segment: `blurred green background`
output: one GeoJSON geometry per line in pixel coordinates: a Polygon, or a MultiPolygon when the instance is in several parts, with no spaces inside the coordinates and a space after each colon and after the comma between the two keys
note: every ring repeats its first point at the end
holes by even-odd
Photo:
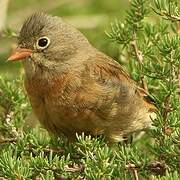
{"type": "MultiPolygon", "coordinates": [[[[110,26],[110,23],[117,19],[123,19],[125,12],[129,5],[129,0],[9,0],[6,22],[5,28],[9,28],[18,33],[23,22],[26,17],[30,15],[34,12],[41,11],[46,12],[50,14],[60,16],[83,32],[89,40],[94,46],[112,57],[116,59],[118,58],[118,46],[109,42],[104,30],[108,30],[110,26]]],[[[0,35],[0,75],[7,76],[10,78],[13,78],[19,75],[22,70],[20,62],[13,63],[9,63],[5,61],[10,53],[14,44],[16,43],[16,38],[9,37],[0,35]]]]}

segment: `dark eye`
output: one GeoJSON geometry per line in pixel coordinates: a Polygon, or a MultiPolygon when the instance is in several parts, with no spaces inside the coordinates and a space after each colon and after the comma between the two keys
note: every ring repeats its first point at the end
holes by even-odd
{"type": "Polygon", "coordinates": [[[50,43],[50,39],[47,37],[42,37],[38,39],[37,44],[37,48],[40,49],[45,49],[47,46],[48,48],[48,46],[50,43]]]}

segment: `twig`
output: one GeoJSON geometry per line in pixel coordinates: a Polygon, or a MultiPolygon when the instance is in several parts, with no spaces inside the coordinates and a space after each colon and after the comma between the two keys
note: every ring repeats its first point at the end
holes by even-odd
{"type": "Polygon", "coordinates": [[[139,180],[138,173],[137,169],[140,167],[138,167],[134,164],[129,164],[125,166],[126,168],[127,169],[131,171],[133,175],[134,180],[139,180]]]}
{"type": "Polygon", "coordinates": [[[163,10],[159,12],[157,11],[152,7],[153,11],[157,14],[163,17],[164,19],[169,20],[176,21],[180,22],[180,17],[175,15],[173,15],[163,10]],[[164,16],[165,16],[165,17],[164,18],[164,16]]]}
{"type": "MultiPolygon", "coordinates": [[[[50,147],[44,147],[46,148],[42,148],[42,151],[47,154],[51,152],[58,154],[61,154],[65,152],[65,150],[60,148],[50,147]]],[[[33,148],[35,148],[30,142],[28,145],[28,150],[33,153],[35,153],[33,148]]]]}
{"type": "Polygon", "coordinates": [[[17,138],[10,138],[8,139],[0,139],[0,144],[2,144],[13,143],[17,141],[17,138]]]}
{"type": "Polygon", "coordinates": [[[144,75],[142,73],[143,60],[143,56],[142,52],[138,49],[136,41],[136,34],[134,34],[134,38],[132,39],[134,39],[131,43],[131,44],[133,48],[138,62],[140,70],[140,78],[142,85],[143,89],[147,92],[148,92],[148,88],[146,83],[145,80],[144,75]]]}
{"type": "Polygon", "coordinates": [[[73,166],[71,167],[68,165],[67,164],[64,168],[66,172],[71,172],[75,173],[76,172],[80,172],[84,171],[84,166],[82,165],[73,164],[73,166]]]}
{"type": "MultiPolygon", "coordinates": [[[[168,129],[167,125],[167,121],[168,115],[173,109],[171,107],[171,98],[172,94],[173,94],[171,90],[169,90],[169,92],[165,97],[163,101],[164,105],[162,115],[164,120],[163,125],[163,131],[166,135],[166,129],[168,129]]],[[[170,62],[169,60],[170,66],[170,71],[169,84],[176,84],[176,68],[173,64],[172,61],[173,63],[173,56],[172,54],[173,50],[171,50],[170,57],[170,62]]]]}
{"type": "Polygon", "coordinates": [[[0,1],[0,8],[1,6],[0,17],[1,21],[0,22],[0,32],[4,27],[6,22],[7,12],[9,1],[10,0],[2,0],[4,1],[0,1]]]}
{"type": "Polygon", "coordinates": [[[45,148],[42,150],[46,153],[51,153],[49,152],[58,153],[64,153],[66,151],[63,149],[59,148],[47,147],[49,148],[45,148]]]}
{"type": "Polygon", "coordinates": [[[139,180],[137,169],[132,169],[134,180],[139,180]]]}
{"type": "Polygon", "coordinates": [[[155,162],[151,162],[147,167],[147,169],[151,172],[155,173],[157,175],[164,175],[166,171],[168,168],[168,166],[164,163],[166,162],[160,161],[153,161],[155,162]]]}
{"type": "Polygon", "coordinates": [[[164,120],[166,123],[167,117],[169,112],[171,112],[171,110],[169,106],[171,105],[169,105],[170,103],[170,98],[171,94],[168,94],[164,99],[164,107],[163,108],[164,110],[162,114],[164,120]]]}
{"type": "MultiPolygon", "coordinates": [[[[156,174],[157,175],[164,175],[166,171],[168,168],[168,167],[164,161],[153,161],[146,165],[147,166],[143,168],[145,169],[156,174]]],[[[133,174],[133,176],[135,180],[139,180],[138,174],[138,170],[140,170],[140,165],[137,166],[137,165],[130,163],[126,165],[125,164],[125,169],[131,171],[133,174]]]]}

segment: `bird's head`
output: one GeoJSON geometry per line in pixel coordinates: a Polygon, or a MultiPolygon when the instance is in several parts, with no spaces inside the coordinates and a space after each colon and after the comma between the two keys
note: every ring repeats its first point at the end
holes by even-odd
{"type": "Polygon", "coordinates": [[[55,17],[47,15],[43,13],[35,13],[28,18],[24,23],[20,31],[18,42],[18,46],[11,56],[9,57],[8,61],[15,61],[22,60],[27,67],[25,67],[26,70],[30,66],[36,70],[39,68],[42,70],[48,68],[48,69],[53,68],[59,63],[62,63],[72,58],[77,53],[90,46],[88,41],[81,32],[80,32],[72,26],[65,22],[59,17],[55,17]]]}

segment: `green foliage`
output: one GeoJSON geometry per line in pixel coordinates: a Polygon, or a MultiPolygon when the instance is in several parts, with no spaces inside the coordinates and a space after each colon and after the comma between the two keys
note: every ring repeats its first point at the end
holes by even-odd
{"type": "Polygon", "coordinates": [[[172,21],[180,21],[180,7],[177,0],[154,0],[154,2],[155,8],[153,8],[154,12],[161,16],[165,19],[172,21]]]}
{"type": "Polygon", "coordinates": [[[134,37],[134,33],[135,33],[143,28],[143,24],[142,21],[147,14],[149,13],[149,9],[148,2],[147,0],[136,0],[131,2],[131,7],[129,11],[127,11],[127,15],[124,22],[122,22],[116,21],[116,22],[111,24],[111,31],[110,33],[106,32],[109,37],[113,42],[118,42],[116,43],[126,45],[128,44],[132,41],[134,37]]]}
{"type": "Polygon", "coordinates": [[[1,173],[3,173],[3,177],[7,178],[11,177],[11,179],[17,179],[21,178],[25,179],[28,178],[31,173],[32,173],[28,162],[24,160],[24,161],[18,157],[17,156],[16,152],[12,152],[14,151],[10,148],[9,148],[2,151],[2,155],[0,161],[0,165],[1,173]]]}
{"type": "MultiPolygon", "coordinates": [[[[176,171],[179,167],[179,143],[180,125],[179,121],[180,115],[179,81],[180,57],[180,47],[179,26],[180,4],[176,1],[165,1],[155,0],[151,6],[145,6],[148,10],[152,5],[154,12],[160,15],[160,19],[157,19],[155,25],[149,22],[150,19],[146,20],[145,16],[147,11],[142,8],[141,13],[138,13],[138,8],[143,7],[143,1],[135,0],[132,3],[132,7],[128,13],[125,22],[116,22],[112,24],[111,31],[108,35],[112,41],[118,43],[123,48],[125,48],[125,55],[129,65],[129,69],[135,79],[139,80],[139,84],[146,88],[147,84],[156,103],[159,112],[157,118],[154,122],[154,128],[151,132],[153,138],[154,136],[155,142],[151,146],[151,150],[158,160],[164,161],[169,171],[176,171]]],[[[149,2],[150,1],[145,0],[144,5],[149,2]]]]}
{"type": "Polygon", "coordinates": [[[24,122],[24,120],[28,113],[30,108],[28,102],[27,98],[23,92],[23,84],[22,79],[14,80],[12,82],[8,82],[8,81],[1,77],[0,78],[0,92],[1,90],[0,99],[0,129],[1,127],[0,135],[11,137],[15,137],[21,134],[24,122]]]}
{"type": "Polygon", "coordinates": [[[119,62],[124,63],[134,79],[138,81],[139,85],[149,91],[156,104],[158,110],[157,117],[153,122],[153,127],[148,135],[144,136],[141,140],[128,145],[124,144],[111,146],[106,144],[103,137],[92,138],[83,134],[81,136],[77,135],[77,142],[69,145],[64,137],[50,137],[46,131],[38,125],[34,128],[27,126],[26,121],[30,116],[31,110],[28,100],[23,90],[23,82],[21,78],[14,80],[10,80],[0,77],[0,177],[8,179],[93,179],[143,179],[162,180],[180,179],[180,152],[179,147],[180,143],[179,139],[180,135],[180,83],[180,39],[179,34],[180,30],[179,19],[179,9],[180,3],[176,0],[154,0],[154,2],[147,0],[131,0],[131,6],[123,23],[117,20],[111,27],[111,31],[107,33],[111,41],[118,44],[120,48],[120,55],[119,62]],[[151,17],[153,12],[155,16],[151,17]]]}

